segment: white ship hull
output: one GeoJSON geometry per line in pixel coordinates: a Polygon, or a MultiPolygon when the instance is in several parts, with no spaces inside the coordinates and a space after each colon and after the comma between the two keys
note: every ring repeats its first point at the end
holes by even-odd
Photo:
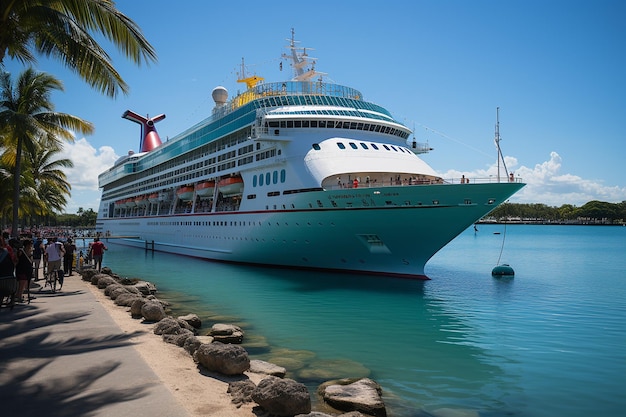
{"type": "MultiPolygon", "coordinates": [[[[495,195],[493,185],[442,185],[424,190],[440,198],[437,205],[398,205],[355,208],[330,208],[323,210],[294,210],[242,213],[211,213],[153,217],[149,216],[126,219],[110,219],[98,224],[99,228],[114,236],[130,236],[125,239],[116,239],[117,243],[184,255],[228,262],[365,273],[416,278],[425,278],[424,265],[441,248],[492,208],[486,204],[460,204],[453,202],[446,204],[446,195],[454,195],[459,187],[467,187],[467,194],[486,201],[495,195]]],[[[499,184],[497,193],[509,195],[521,188],[520,184],[499,184]]],[[[396,187],[402,198],[414,198],[419,186],[411,187],[396,187]]],[[[377,189],[349,190],[371,199],[377,189]]]]}

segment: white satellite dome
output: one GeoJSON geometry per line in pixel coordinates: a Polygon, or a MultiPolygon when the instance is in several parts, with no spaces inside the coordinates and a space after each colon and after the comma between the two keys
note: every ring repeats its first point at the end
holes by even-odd
{"type": "Polygon", "coordinates": [[[213,89],[212,93],[212,97],[215,102],[217,106],[221,106],[225,104],[227,102],[228,98],[228,92],[226,88],[222,86],[218,86],[213,89]]]}

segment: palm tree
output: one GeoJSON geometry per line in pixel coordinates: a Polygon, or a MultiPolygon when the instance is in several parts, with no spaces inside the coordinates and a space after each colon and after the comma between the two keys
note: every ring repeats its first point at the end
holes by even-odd
{"type": "Polygon", "coordinates": [[[15,152],[13,180],[13,212],[12,233],[16,237],[19,211],[20,184],[22,153],[22,148],[26,147],[31,153],[35,148],[37,139],[42,137],[51,138],[60,138],[72,142],[75,130],[88,134],[93,132],[93,124],[69,114],[54,112],[54,106],[50,99],[52,90],[63,90],[61,82],[52,76],[44,73],[39,73],[32,69],[26,69],[19,77],[14,87],[9,73],[3,73],[0,77],[0,131],[2,135],[4,149],[14,146],[15,152]]]}
{"type": "Polygon", "coordinates": [[[156,52],[144,37],[139,27],[130,19],[119,11],[112,0],[22,0],[18,1],[0,0],[0,65],[6,56],[28,64],[36,63],[35,53],[59,59],[69,68],[77,73],[91,86],[110,97],[115,97],[120,90],[127,95],[129,88],[113,66],[111,58],[92,36],[91,32],[103,36],[129,59],[138,64],[156,62],[156,52]]]}
{"type": "Polygon", "coordinates": [[[67,203],[67,199],[70,195],[71,185],[67,180],[65,173],[62,168],[72,168],[74,165],[70,159],[56,159],[58,154],[62,151],[62,146],[53,138],[41,138],[37,142],[32,152],[28,152],[27,159],[29,171],[29,175],[33,180],[33,185],[37,196],[36,201],[33,201],[31,205],[34,209],[30,214],[38,217],[51,215],[55,212],[60,212],[67,203]]]}

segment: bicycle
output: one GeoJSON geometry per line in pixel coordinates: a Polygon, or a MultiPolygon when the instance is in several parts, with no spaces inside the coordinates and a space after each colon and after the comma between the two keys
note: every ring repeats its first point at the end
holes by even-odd
{"type": "Polygon", "coordinates": [[[45,281],[44,288],[49,285],[53,293],[55,293],[57,289],[57,281],[59,284],[59,290],[61,290],[63,284],[64,278],[64,271],[61,269],[56,269],[56,268],[49,272],[45,276],[45,281]]]}

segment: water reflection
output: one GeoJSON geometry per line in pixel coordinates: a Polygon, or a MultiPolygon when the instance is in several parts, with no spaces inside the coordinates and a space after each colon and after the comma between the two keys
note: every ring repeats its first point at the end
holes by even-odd
{"type": "Polygon", "coordinates": [[[450,297],[430,282],[368,276],[242,266],[219,263],[109,244],[105,264],[121,275],[136,276],[154,282],[165,297],[173,302],[177,314],[195,312],[203,318],[205,328],[219,321],[230,321],[243,327],[246,332],[246,343],[253,341],[249,351],[254,357],[271,361],[286,367],[290,376],[309,384],[312,389],[325,380],[342,377],[369,376],[383,385],[390,404],[403,412],[394,415],[409,415],[410,410],[446,405],[450,407],[467,407],[469,398],[477,408],[502,408],[501,399],[494,395],[502,381],[503,372],[481,343],[480,332],[471,318],[472,312],[458,309],[459,304],[450,302],[450,297]]]}

